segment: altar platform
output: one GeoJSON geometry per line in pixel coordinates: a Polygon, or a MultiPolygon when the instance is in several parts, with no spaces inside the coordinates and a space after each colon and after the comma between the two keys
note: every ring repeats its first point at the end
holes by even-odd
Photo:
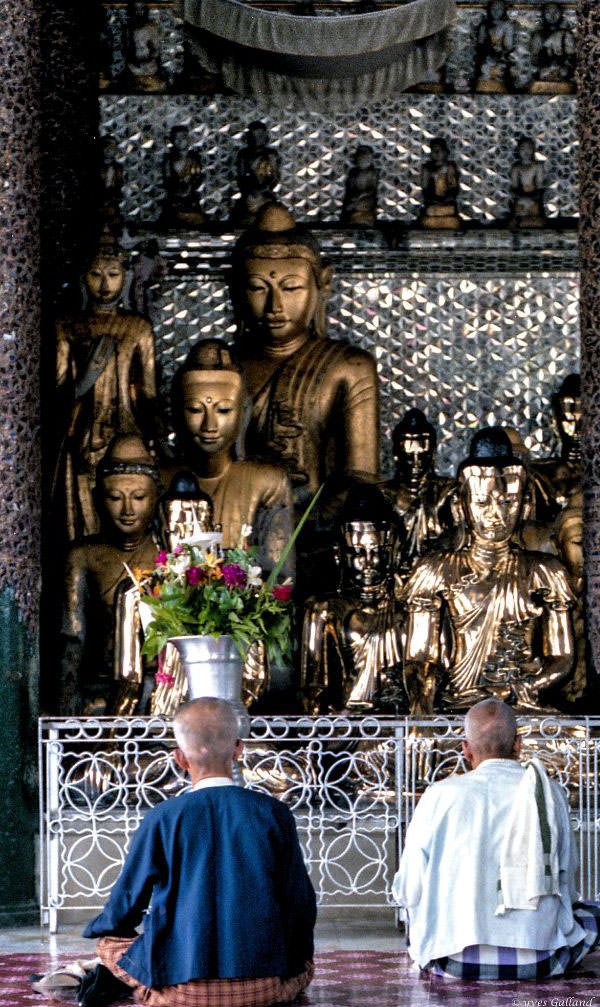
{"type": "MultiPolygon", "coordinates": [[[[455,1007],[600,1007],[600,952],[590,955],[576,972],[563,979],[540,983],[488,982],[474,983],[422,976],[412,968],[403,937],[386,918],[374,913],[336,913],[326,910],[320,914],[316,934],[316,976],[308,991],[296,1001],[300,1007],[437,1007],[443,1004],[455,1007]]],[[[0,1007],[30,1007],[49,1003],[30,990],[27,978],[30,973],[48,970],[67,958],[92,956],[94,943],[78,937],[80,929],[69,926],[53,936],[44,928],[26,928],[0,932],[0,1007]]],[[[134,1002],[122,1001],[123,1007],[134,1002]]]]}

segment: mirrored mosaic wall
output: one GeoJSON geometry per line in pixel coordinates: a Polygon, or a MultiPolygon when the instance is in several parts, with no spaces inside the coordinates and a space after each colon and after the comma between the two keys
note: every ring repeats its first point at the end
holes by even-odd
{"type": "Polygon", "coordinates": [[[576,100],[570,96],[495,96],[491,102],[474,96],[403,95],[392,103],[375,103],[371,108],[334,117],[292,110],[272,116],[251,101],[232,97],[105,95],[100,98],[101,133],[115,136],[124,173],[122,212],[136,223],[157,221],[164,198],[162,164],[171,128],[179,124],[189,126],[190,142],[202,159],[205,177],[199,193],[206,213],[220,220],[227,220],[236,191],[235,160],[248,124],[260,117],[268,126],[270,142],[281,155],[281,182],[275,191],[299,218],[338,220],[343,199],[345,178],[355,146],[366,143],[374,147],[379,174],[379,215],[383,218],[416,219],[420,205],[420,171],[433,136],[445,136],[461,173],[460,211],[466,219],[489,221],[507,214],[509,203],[509,178],[517,137],[523,133],[536,139],[538,158],[544,162],[547,179],[547,213],[570,217],[577,214],[577,171],[576,100]]]}
{"type": "MultiPolygon", "coordinates": [[[[444,82],[447,89],[462,92],[471,91],[474,66],[477,31],[484,17],[484,3],[459,3],[457,22],[451,35],[444,82]]],[[[150,18],[159,25],[161,62],[168,78],[170,90],[181,90],[184,83],[181,78],[185,67],[185,31],[183,23],[177,18],[168,4],[156,5],[149,4],[150,18]]],[[[532,63],[530,51],[531,35],[539,25],[541,4],[538,0],[530,0],[509,6],[508,17],[514,26],[515,42],[512,64],[515,87],[525,90],[532,76],[532,63]]],[[[127,9],[124,4],[104,6],[102,29],[103,62],[108,79],[116,82],[124,70],[127,47],[127,9]]],[[[334,16],[351,13],[357,3],[345,3],[338,0],[317,0],[313,5],[316,14],[334,16]]],[[[563,3],[565,23],[574,30],[576,18],[573,4],[563,3]]],[[[280,6],[288,13],[294,11],[294,3],[283,4],[265,3],[264,7],[280,6]]]]}
{"type": "MultiPolygon", "coordinates": [[[[381,384],[384,464],[390,468],[389,430],[410,406],[419,406],[439,428],[439,453],[440,469],[450,473],[466,454],[471,435],[480,424],[516,425],[534,455],[542,458],[555,447],[550,415],[550,395],[567,373],[579,369],[578,282],[576,274],[489,277],[479,275],[401,276],[393,272],[377,274],[337,274],[329,312],[329,335],[347,339],[373,352],[377,360],[381,384]]],[[[175,282],[167,278],[153,311],[158,354],[162,369],[162,389],[166,399],[173,374],[196,339],[210,337],[232,338],[235,331],[226,280],[204,275],[175,282]]]]}

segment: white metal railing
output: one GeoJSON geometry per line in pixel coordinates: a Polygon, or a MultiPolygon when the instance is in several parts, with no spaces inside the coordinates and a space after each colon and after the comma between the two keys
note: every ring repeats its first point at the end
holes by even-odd
{"type": "MultiPolygon", "coordinates": [[[[288,717],[254,718],[241,763],[245,785],[282,799],[294,813],[302,845],[319,903],[331,906],[391,906],[390,889],[407,823],[425,786],[450,774],[466,770],[461,755],[462,717],[399,718],[385,717],[288,717]]],[[[42,921],[55,931],[60,909],[100,909],[120,871],[131,837],[148,809],[189,786],[171,757],[173,741],[170,722],[156,718],[41,718],[39,722],[41,898],[42,921]]],[[[587,899],[600,899],[599,868],[600,820],[598,765],[600,718],[546,718],[521,718],[524,759],[535,751],[567,792],[579,845],[581,894],[587,899]]]]}

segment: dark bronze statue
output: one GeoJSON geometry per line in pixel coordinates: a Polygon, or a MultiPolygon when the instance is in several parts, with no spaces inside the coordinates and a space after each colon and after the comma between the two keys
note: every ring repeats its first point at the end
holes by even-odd
{"type": "Polygon", "coordinates": [[[507,0],[488,0],[486,14],[478,30],[475,69],[475,91],[481,93],[511,93],[514,89],[514,82],[512,70],[512,59],[515,47],[515,34],[513,25],[507,14],[507,0]]]}
{"type": "Polygon", "coordinates": [[[460,219],[457,208],[457,199],[459,191],[459,173],[456,163],[449,158],[449,150],[445,138],[439,137],[432,140],[430,146],[430,159],[425,162],[422,169],[421,180],[423,195],[423,206],[420,222],[422,226],[428,229],[456,229],[460,227],[460,219]]]}
{"type": "Polygon", "coordinates": [[[548,488],[549,503],[546,517],[552,518],[563,508],[567,506],[573,494],[581,491],[582,479],[581,430],[582,418],[581,383],[579,374],[573,373],[565,378],[558,389],[552,396],[552,408],[553,418],[559,435],[561,447],[560,455],[534,463],[534,470],[537,476],[548,488]]]}
{"type": "Polygon", "coordinates": [[[207,218],[200,204],[199,189],[203,181],[203,169],[199,154],[194,150],[189,148],[189,131],[185,125],[175,125],[170,132],[170,146],[163,159],[163,179],[166,195],[166,199],[163,208],[162,219],[166,226],[182,226],[197,227],[206,223],[207,218]]]}
{"type": "Polygon", "coordinates": [[[114,439],[99,466],[95,497],[101,521],[100,533],[71,548],[67,554],[61,636],[61,714],[94,715],[134,712],[141,694],[142,672],[138,615],[133,607],[124,619],[119,609],[119,588],[131,586],[130,572],[153,568],[158,549],[151,532],[160,486],[158,470],[140,438],[135,435],[119,435],[114,439]]]}
{"type": "Polygon", "coordinates": [[[536,94],[570,94],[575,90],[575,77],[577,45],[574,32],[566,25],[559,3],[551,2],[542,6],[540,27],[533,33],[531,41],[531,50],[535,73],[529,88],[530,92],[536,94]]]}
{"type": "Polygon", "coordinates": [[[118,148],[114,135],[106,134],[99,138],[98,143],[99,166],[98,173],[99,195],[99,213],[101,224],[107,227],[112,234],[120,234],[122,227],[122,218],[120,209],[123,181],[123,168],[118,159],[118,148]]]}
{"type": "Polygon", "coordinates": [[[348,173],[342,210],[341,221],[344,225],[363,227],[375,227],[377,212],[377,196],[378,172],[375,166],[373,148],[365,145],[359,145],[354,152],[354,164],[348,173]]]}
{"type": "Polygon", "coordinates": [[[354,712],[373,710],[381,712],[397,712],[407,709],[402,679],[402,612],[395,598],[395,576],[396,556],[403,539],[401,523],[379,489],[373,485],[359,484],[349,491],[342,513],[339,534],[341,584],[335,596],[309,598],[305,606],[301,653],[302,685],[309,711],[316,714],[347,710],[354,712]]]}
{"type": "Polygon", "coordinates": [[[384,490],[403,522],[406,534],[406,543],[402,553],[407,568],[413,565],[414,561],[425,553],[432,542],[439,538],[449,525],[451,517],[449,500],[455,484],[453,479],[438,475],[435,470],[435,460],[437,440],[436,430],[420,409],[413,408],[408,411],[394,429],[392,435],[393,448],[396,467],[393,478],[384,484],[384,490]]]}
{"type": "Polygon", "coordinates": [[[123,86],[135,92],[150,93],[160,93],[166,90],[166,76],[160,60],[160,37],[158,25],[151,17],[146,3],[130,0],[128,7],[128,44],[126,58],[126,70],[124,75],[123,86]]]}
{"type": "Polygon", "coordinates": [[[82,312],[57,322],[57,417],[59,448],[54,495],[55,507],[66,528],[66,535],[69,540],[96,533],[99,527],[92,497],[96,467],[116,433],[140,433],[149,444],[155,441],[157,425],[156,414],[156,382],[154,338],[150,324],[141,316],[124,311],[120,306],[125,274],[123,253],[109,239],[102,242],[89,263],[84,279],[90,303],[82,312]]]}
{"type": "Polygon", "coordinates": [[[237,177],[241,198],[232,206],[232,217],[238,226],[246,226],[254,222],[260,210],[276,201],[273,191],[280,178],[280,159],[276,150],[268,145],[268,129],[262,121],[256,121],[249,124],[247,129],[245,146],[239,151],[237,159],[237,177]]]}
{"type": "Polygon", "coordinates": [[[300,507],[328,476],[352,473],[377,473],[379,461],[379,413],[377,376],[374,358],[363,350],[325,336],[325,309],[331,281],[331,269],[323,264],[317,242],[309,231],[297,225],[285,208],[277,205],[264,209],[255,226],[242,235],[235,248],[232,283],[238,317],[240,355],[253,405],[246,438],[246,455],[282,465],[289,474],[300,507]]]}
{"type": "Polygon", "coordinates": [[[450,711],[460,711],[487,697],[499,698],[525,713],[539,713],[549,709],[549,691],[566,680],[573,666],[575,654],[571,614],[574,603],[566,569],[554,556],[522,549],[515,540],[519,525],[526,517],[527,469],[514,455],[508,437],[501,428],[486,428],[475,434],[468,459],[459,466],[458,477],[463,536],[452,549],[431,553],[420,560],[409,580],[403,596],[408,609],[405,659],[405,681],[413,713],[431,713],[437,704],[450,711]]]}
{"type": "Polygon", "coordinates": [[[517,140],[516,159],[511,169],[510,182],[512,201],[509,225],[513,227],[528,228],[543,228],[546,224],[545,205],[544,207],[546,181],[543,165],[535,159],[535,143],[530,137],[522,136],[517,140]]]}

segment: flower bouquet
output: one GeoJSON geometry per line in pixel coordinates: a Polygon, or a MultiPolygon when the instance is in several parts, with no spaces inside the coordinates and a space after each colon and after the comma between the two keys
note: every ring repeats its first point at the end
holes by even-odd
{"type": "Polygon", "coordinates": [[[147,626],[143,651],[149,658],[156,658],[171,637],[202,635],[216,637],[227,635],[232,638],[243,659],[251,645],[260,640],[264,642],[269,660],[280,661],[289,655],[291,630],[291,585],[272,585],[273,574],[268,580],[263,579],[263,572],[256,559],[257,548],[242,546],[222,552],[218,546],[206,547],[198,543],[177,545],[172,553],[161,551],[157,556],[155,569],[140,581],[141,600],[150,610],[152,619],[147,626]]]}

